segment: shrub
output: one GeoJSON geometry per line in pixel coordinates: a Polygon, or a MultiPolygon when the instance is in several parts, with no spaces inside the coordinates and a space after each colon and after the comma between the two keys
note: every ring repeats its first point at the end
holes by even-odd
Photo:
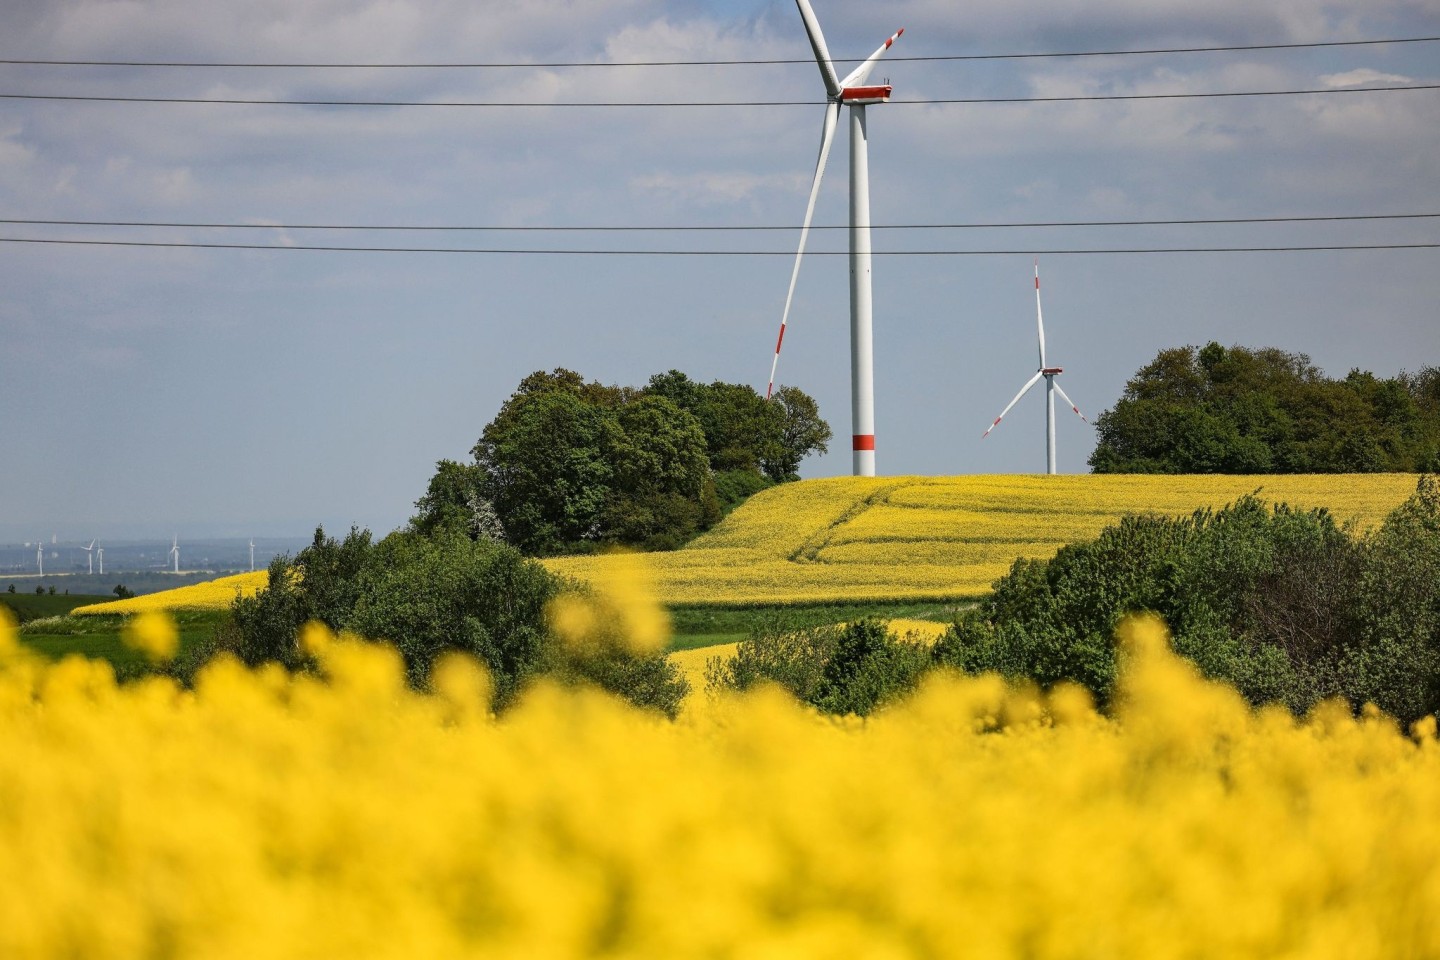
{"type": "Polygon", "coordinates": [[[706,678],[710,687],[745,690],[764,682],[777,684],[825,713],[865,715],[913,690],[930,663],[930,655],[924,646],[893,638],[882,621],[866,619],[847,624],[826,626],[802,626],[779,615],[757,625],[730,661],[713,660],[707,667],[706,678]]]}
{"type": "Polygon", "coordinates": [[[1170,623],[1177,652],[1192,659],[1206,675],[1232,683],[1253,703],[1280,702],[1299,713],[1328,697],[1342,696],[1354,703],[1372,702],[1404,720],[1440,709],[1440,496],[1432,479],[1422,478],[1416,493],[1367,538],[1355,538],[1326,511],[1268,507],[1252,495],[1218,511],[1202,510],[1187,518],[1127,517],[1091,542],[1063,547],[1051,561],[1018,560],[986,599],[960,619],[933,650],[936,661],[973,673],[989,670],[1050,685],[1065,679],[1087,686],[1103,703],[1112,693],[1116,664],[1110,639],[1119,620],[1131,612],[1155,611],[1170,623]]]}
{"type": "Polygon", "coordinates": [[[568,654],[546,626],[546,607],[566,584],[517,550],[491,540],[473,540],[462,531],[439,531],[429,536],[410,531],[395,532],[375,544],[367,531],[353,530],[340,542],[317,529],[314,541],[292,560],[280,558],[271,565],[268,588],[249,598],[237,599],[232,608],[234,627],[220,630],[201,660],[227,649],[251,666],[274,661],[294,670],[310,666],[296,639],[300,628],[310,621],[394,644],[401,654],[409,683],[418,689],[427,686],[432,666],[443,653],[457,650],[485,663],[491,673],[495,709],[507,707],[530,679],[545,672],[565,681],[592,683],[638,704],[674,714],[688,689],[675,668],[659,656],[633,657],[614,650],[588,658],[568,654]]]}

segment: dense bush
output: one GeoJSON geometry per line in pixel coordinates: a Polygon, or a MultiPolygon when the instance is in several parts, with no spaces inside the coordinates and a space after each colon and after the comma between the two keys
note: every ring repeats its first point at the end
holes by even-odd
{"type": "Polygon", "coordinates": [[[806,626],[782,615],[759,623],[730,660],[713,660],[705,670],[708,686],[742,691],[761,683],[775,683],[825,713],[865,715],[913,690],[930,663],[930,654],[923,645],[893,638],[882,621],[866,619],[842,625],[806,626]]]}
{"type": "Polygon", "coordinates": [[[543,673],[567,681],[595,683],[638,704],[674,715],[687,689],[677,670],[661,656],[637,657],[620,650],[571,651],[552,634],[546,623],[547,604],[570,586],[513,548],[488,540],[473,540],[454,531],[427,537],[412,531],[396,532],[374,544],[368,532],[354,529],[340,542],[317,529],[313,543],[294,558],[278,558],[269,569],[269,586],[252,597],[237,599],[232,609],[233,628],[223,632],[199,659],[227,649],[251,666],[274,661],[294,670],[310,665],[297,640],[298,630],[309,621],[395,644],[402,656],[410,684],[423,689],[433,664],[445,652],[458,650],[486,663],[494,683],[495,707],[507,707],[529,680],[543,673]]]}
{"type": "Polygon", "coordinates": [[[1177,651],[1195,661],[1206,675],[1232,683],[1253,703],[1280,702],[1298,712],[1337,695],[1357,704],[1369,701],[1405,720],[1440,710],[1440,491],[1429,477],[1421,479],[1416,493],[1368,537],[1354,538],[1324,510],[1299,511],[1247,497],[1218,511],[1204,510],[1185,518],[1129,517],[1088,543],[1064,547],[1050,561],[1018,560],[978,607],[964,615],[934,649],[936,660],[972,672],[991,670],[1049,685],[1064,680],[1082,683],[1104,701],[1110,697],[1117,669],[1112,637],[1118,621],[1133,611],[1154,611],[1170,623],[1177,651]]]}

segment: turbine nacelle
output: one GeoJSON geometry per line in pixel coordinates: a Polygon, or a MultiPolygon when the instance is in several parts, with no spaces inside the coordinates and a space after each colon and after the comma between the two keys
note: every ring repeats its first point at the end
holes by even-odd
{"type": "Polygon", "coordinates": [[[1044,375],[1049,376],[1059,375],[1059,374],[1063,373],[1063,368],[1055,367],[1049,368],[1041,368],[1040,372],[1044,375]]]}
{"type": "Polygon", "coordinates": [[[849,105],[864,105],[888,102],[893,89],[891,85],[848,87],[841,90],[839,101],[849,105]]]}

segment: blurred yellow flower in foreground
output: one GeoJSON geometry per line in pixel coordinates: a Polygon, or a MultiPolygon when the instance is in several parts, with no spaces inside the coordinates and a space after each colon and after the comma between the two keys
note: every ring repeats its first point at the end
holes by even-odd
{"type": "Polygon", "coordinates": [[[0,860],[9,882],[0,903],[0,957],[16,960],[62,957],[632,957],[1249,957],[1368,958],[1440,956],[1440,749],[1433,722],[1407,736],[1385,716],[1328,703],[1301,721],[1280,710],[1254,710],[1171,655],[1158,622],[1128,623],[1114,715],[1100,715],[1077,688],[1009,687],[997,677],[932,676],[909,701],[864,720],[823,718],[769,687],[669,722],[589,690],[537,684],[501,717],[490,715],[486,675],[476,662],[450,657],[437,666],[430,695],[409,689],[395,649],[307,628],[318,675],[247,669],[225,657],[202,670],[191,690],[159,677],[118,686],[108,665],[72,657],[53,664],[12,648],[0,665],[0,860]]]}
{"type": "Polygon", "coordinates": [[[650,566],[645,556],[628,552],[608,554],[606,564],[589,583],[587,590],[564,592],[550,603],[547,614],[551,629],[574,650],[599,649],[608,646],[617,647],[637,656],[653,655],[664,650],[671,636],[670,616],[658,599],[650,566]]]}
{"type": "Polygon", "coordinates": [[[179,633],[172,619],[164,613],[151,611],[136,614],[126,624],[121,633],[122,642],[128,647],[143,653],[153,662],[168,661],[174,657],[179,648],[179,633]]]}

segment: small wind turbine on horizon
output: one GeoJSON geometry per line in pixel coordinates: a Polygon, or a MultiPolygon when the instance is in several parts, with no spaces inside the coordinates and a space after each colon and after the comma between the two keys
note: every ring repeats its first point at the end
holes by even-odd
{"type": "Polygon", "coordinates": [[[96,542],[93,538],[89,546],[83,548],[87,553],[87,559],[89,568],[88,573],[94,575],[94,551],[96,542]]]}
{"type": "Polygon", "coordinates": [[[250,571],[254,573],[255,567],[255,544],[252,537],[249,542],[250,558],[250,571]]]}
{"type": "Polygon", "coordinates": [[[1047,365],[1045,340],[1037,260],[1035,264],[1035,286],[1039,355],[1039,369],[1027,382],[982,435],[982,441],[996,427],[1010,410],[1043,376],[1046,381],[1047,407],[1047,474],[1057,474],[1056,459],[1055,403],[1054,394],[1058,392],[1075,414],[1088,424],[1088,420],[1055,381],[1064,369],[1059,367],[1051,367],[1047,365]]]}
{"type": "Polygon", "coordinates": [[[864,86],[876,63],[904,31],[900,29],[843,80],[838,78],[819,24],[809,0],[796,0],[826,91],[827,100],[818,157],[784,307],[766,399],[774,390],[776,367],[817,198],[842,104],[850,108],[850,270],[852,425],[853,475],[872,477],[875,473],[875,450],[872,313],[872,261],[866,105],[888,102],[892,88],[889,84],[864,86]]]}
{"type": "Polygon", "coordinates": [[[44,547],[43,540],[37,539],[36,543],[37,553],[37,566],[39,575],[43,577],[43,553],[44,547]]]}
{"type": "Polygon", "coordinates": [[[103,558],[104,554],[103,546],[96,548],[98,556],[97,556],[99,567],[99,574],[103,576],[104,572],[103,558]]]}
{"type": "Polygon", "coordinates": [[[169,552],[174,564],[174,573],[180,573],[179,564],[178,535],[172,539],[172,547],[169,552]]]}

